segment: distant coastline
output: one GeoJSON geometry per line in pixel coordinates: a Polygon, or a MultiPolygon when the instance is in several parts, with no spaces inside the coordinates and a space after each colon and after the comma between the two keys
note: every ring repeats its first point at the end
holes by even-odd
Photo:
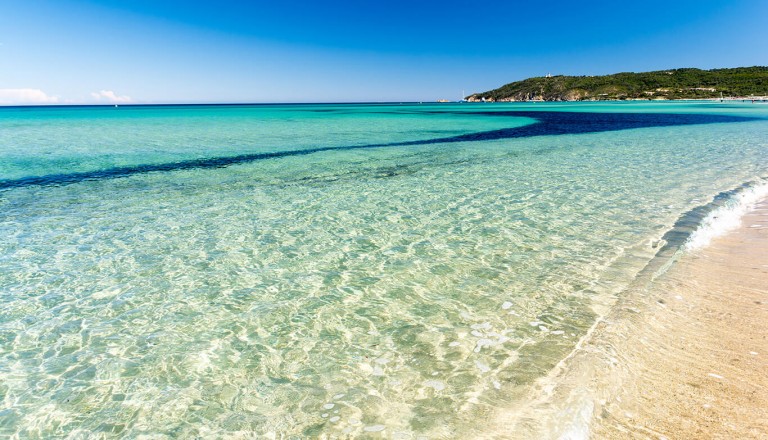
{"type": "MultiPolygon", "coordinates": [[[[118,110],[131,108],[174,107],[250,107],[261,106],[265,107],[276,106],[312,106],[335,105],[354,105],[377,106],[427,104],[486,103],[496,103],[514,102],[525,103],[548,102],[604,102],[627,101],[646,101],[650,99],[635,98],[560,100],[531,99],[527,100],[507,99],[496,100],[492,99],[483,100],[476,97],[478,95],[470,95],[466,100],[462,101],[439,99],[431,101],[398,101],[384,102],[380,101],[364,102],[277,102],[229,103],[225,102],[217,103],[138,103],[120,104],[118,108],[113,104],[26,104],[0,105],[1,110],[26,109],[69,108],[97,108],[118,110]]],[[[725,102],[750,101],[768,103],[768,93],[764,96],[734,96],[719,98],[662,98],[652,99],[652,101],[721,101],[725,102]]]]}
{"type": "MultiPolygon", "coordinates": [[[[764,96],[732,96],[720,98],[657,98],[653,99],[645,98],[616,98],[600,99],[596,98],[588,99],[532,99],[522,100],[510,98],[511,99],[501,99],[497,100],[491,99],[481,100],[472,95],[467,98],[467,102],[480,102],[484,103],[507,102],[605,102],[628,101],[655,101],[659,102],[670,101],[701,101],[724,102],[734,102],[738,101],[745,102],[761,102],[768,103],[768,95],[764,96]]],[[[458,101],[438,100],[437,103],[450,102],[456,102],[458,101]]]]}
{"type": "Polygon", "coordinates": [[[761,66],[704,70],[692,68],[685,68],[639,73],[626,72],[600,76],[569,76],[548,74],[542,77],[535,77],[510,83],[496,89],[467,96],[466,100],[470,102],[521,102],[566,101],[679,100],[743,100],[768,101],[768,67],[761,66]]]}
{"type": "MultiPolygon", "coordinates": [[[[659,102],[670,101],[701,101],[724,102],[759,102],[768,103],[768,95],[764,96],[741,96],[717,98],[624,98],[617,98],[599,99],[595,98],[589,99],[564,99],[560,100],[554,99],[541,99],[519,100],[513,98],[496,100],[492,99],[479,99],[473,96],[467,97],[467,102],[499,103],[512,102],[530,103],[535,102],[605,102],[628,101],[655,101],[659,102]]],[[[436,102],[452,102],[454,101],[439,100],[436,102]]]]}

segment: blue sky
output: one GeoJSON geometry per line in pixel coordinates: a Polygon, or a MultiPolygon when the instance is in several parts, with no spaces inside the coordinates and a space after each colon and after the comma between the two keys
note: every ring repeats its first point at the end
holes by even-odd
{"type": "Polygon", "coordinates": [[[300,0],[246,1],[78,0],[0,0],[0,104],[144,102],[148,103],[410,101],[460,98],[463,89],[467,94],[491,89],[512,81],[548,73],[586,75],[685,67],[705,68],[768,65],[768,1],[646,0],[641,2],[599,1],[469,1],[457,0],[427,1],[308,1],[300,0]]]}

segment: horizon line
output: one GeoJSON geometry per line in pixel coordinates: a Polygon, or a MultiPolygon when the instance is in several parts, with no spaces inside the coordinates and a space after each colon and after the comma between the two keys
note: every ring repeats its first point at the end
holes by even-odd
{"type": "Polygon", "coordinates": [[[413,101],[401,100],[395,101],[331,101],[297,102],[180,102],[176,103],[172,102],[156,103],[104,103],[82,104],[0,104],[0,108],[40,108],[63,107],[129,107],[152,106],[245,106],[268,105],[318,105],[341,104],[408,104],[431,103],[459,103],[463,101],[453,101],[441,102],[437,100],[415,100],[413,101]]]}
{"type": "MultiPolygon", "coordinates": [[[[49,108],[67,108],[100,107],[108,108],[123,107],[162,107],[185,106],[267,106],[332,105],[346,104],[369,105],[394,105],[417,104],[466,104],[485,105],[490,104],[553,103],[561,104],[568,103],[622,102],[656,102],[660,103],[686,101],[720,101],[722,98],[692,98],[687,99],[639,100],[635,99],[619,100],[595,100],[561,101],[532,100],[528,101],[441,101],[435,100],[405,101],[327,101],[305,102],[212,102],[174,103],[143,103],[101,104],[12,104],[8,105],[0,104],[0,109],[49,108]]],[[[743,100],[762,97],[746,97],[731,97],[723,99],[726,101],[743,100]]]]}

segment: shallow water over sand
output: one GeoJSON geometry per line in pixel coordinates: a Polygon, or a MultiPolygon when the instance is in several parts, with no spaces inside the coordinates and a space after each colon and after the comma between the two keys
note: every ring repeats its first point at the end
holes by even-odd
{"type": "Polygon", "coordinates": [[[373,105],[0,109],[0,375],[3,410],[0,433],[44,436],[73,434],[192,436],[232,432],[295,436],[343,435],[434,436],[475,432],[519,400],[566,355],[659,249],[659,241],[683,214],[710,201],[714,195],[768,177],[768,106],[697,103],[613,104],[445,105],[373,105]]]}

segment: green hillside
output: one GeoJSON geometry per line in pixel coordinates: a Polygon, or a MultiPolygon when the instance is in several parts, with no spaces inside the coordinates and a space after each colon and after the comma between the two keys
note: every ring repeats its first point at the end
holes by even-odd
{"type": "Polygon", "coordinates": [[[467,97],[469,101],[523,101],[534,100],[557,101],[595,100],[650,99],[695,99],[724,97],[768,96],[768,66],[747,67],[704,70],[693,68],[686,68],[640,73],[627,72],[601,76],[558,76],[535,77],[507,84],[499,88],[467,97]]]}

